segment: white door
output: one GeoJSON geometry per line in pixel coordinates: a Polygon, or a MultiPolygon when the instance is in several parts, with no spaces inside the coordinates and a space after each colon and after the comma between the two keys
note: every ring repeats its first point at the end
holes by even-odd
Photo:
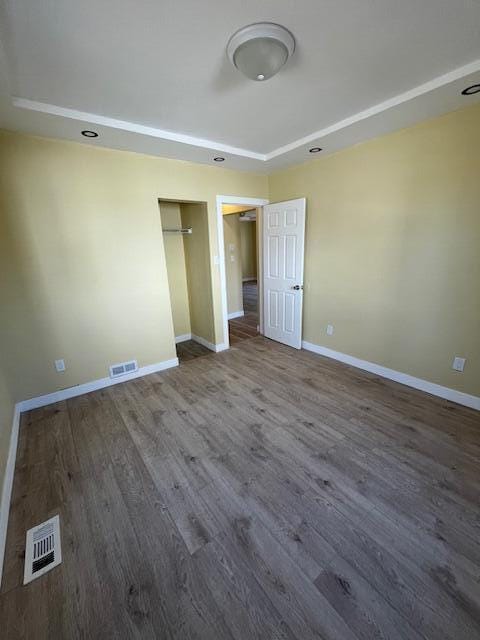
{"type": "Polygon", "coordinates": [[[302,198],[263,206],[263,282],[264,336],[296,348],[301,349],[302,329],[303,282],[304,256],[304,243],[306,200],[302,198]]]}

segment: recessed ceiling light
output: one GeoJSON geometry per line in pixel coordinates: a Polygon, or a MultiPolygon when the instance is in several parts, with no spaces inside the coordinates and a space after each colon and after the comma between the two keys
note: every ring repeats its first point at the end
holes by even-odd
{"type": "Polygon", "coordinates": [[[469,87],[468,87],[462,91],[462,95],[467,95],[465,96],[473,95],[480,92],[480,84],[475,84],[469,87]]]}
{"type": "Polygon", "coordinates": [[[216,162],[222,162],[226,159],[223,157],[215,157],[212,159],[216,162]]]}
{"type": "Polygon", "coordinates": [[[247,77],[256,81],[267,80],[276,74],[295,51],[295,41],[293,35],[286,29],[280,25],[272,23],[257,23],[245,27],[236,32],[230,39],[227,45],[227,54],[232,64],[247,77]]]}
{"type": "Polygon", "coordinates": [[[318,147],[313,147],[309,149],[310,154],[311,153],[317,153],[322,151],[322,148],[318,147]]]}
{"type": "Polygon", "coordinates": [[[84,130],[80,133],[84,136],[90,138],[94,138],[98,137],[98,133],[94,131],[88,130],[84,130]]]}

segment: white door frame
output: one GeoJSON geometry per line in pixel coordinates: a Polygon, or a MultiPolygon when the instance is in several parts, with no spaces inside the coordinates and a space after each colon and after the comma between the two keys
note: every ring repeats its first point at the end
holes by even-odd
{"type": "MultiPolygon", "coordinates": [[[[229,348],[228,308],[227,303],[227,295],[226,272],[224,244],[224,232],[222,207],[224,204],[241,205],[252,205],[252,207],[260,207],[270,203],[268,199],[237,196],[216,195],[217,219],[217,226],[218,248],[220,275],[221,296],[223,333],[224,333],[222,346],[222,350],[229,348]]],[[[258,237],[260,247],[263,240],[262,236],[258,237]]],[[[260,227],[257,220],[257,229],[260,227]]],[[[260,322],[261,327],[264,324],[260,322]]]]}

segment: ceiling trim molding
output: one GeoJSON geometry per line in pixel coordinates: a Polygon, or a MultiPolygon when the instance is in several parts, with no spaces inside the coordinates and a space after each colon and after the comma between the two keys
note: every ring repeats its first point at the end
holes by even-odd
{"type": "Polygon", "coordinates": [[[12,102],[15,107],[89,123],[139,134],[212,150],[262,161],[266,160],[267,155],[206,139],[191,136],[121,120],[59,106],[18,97],[12,97],[12,102]]]}
{"type": "Polygon", "coordinates": [[[201,148],[211,151],[266,162],[314,142],[320,142],[322,138],[378,115],[475,73],[480,72],[480,58],[468,64],[441,75],[429,81],[328,126],[264,154],[250,150],[232,146],[210,140],[121,120],[19,97],[12,97],[12,102],[15,107],[66,118],[82,122],[106,127],[201,148]]]}
{"type": "Polygon", "coordinates": [[[453,82],[473,73],[480,71],[480,59],[479,59],[433,79],[414,88],[368,108],[325,128],[308,135],[293,142],[278,148],[265,155],[267,161],[315,141],[364,120],[379,114],[453,82]]]}

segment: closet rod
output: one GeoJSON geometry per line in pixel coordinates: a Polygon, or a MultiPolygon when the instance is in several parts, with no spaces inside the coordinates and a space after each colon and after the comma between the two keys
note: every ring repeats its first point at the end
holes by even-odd
{"type": "Polygon", "coordinates": [[[177,234],[177,233],[186,235],[188,234],[192,234],[192,229],[193,228],[189,227],[188,228],[172,229],[163,229],[163,233],[172,234],[177,234]]]}

